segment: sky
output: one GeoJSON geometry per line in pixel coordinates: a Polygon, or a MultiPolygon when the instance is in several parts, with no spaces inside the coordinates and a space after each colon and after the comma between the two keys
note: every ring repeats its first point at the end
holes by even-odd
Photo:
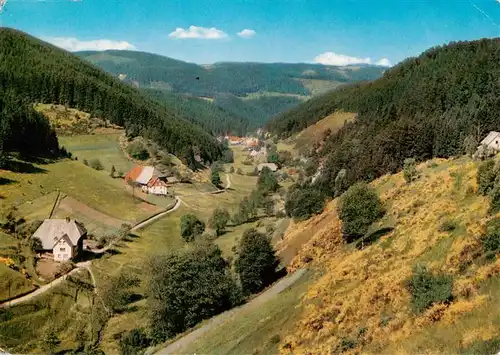
{"type": "Polygon", "coordinates": [[[0,25],[19,29],[70,51],[83,50],[129,49],[155,53],[186,61],[203,64],[225,61],[278,62],[301,62],[340,65],[363,63],[390,66],[410,56],[415,56],[431,47],[453,41],[478,39],[485,37],[500,37],[500,0],[275,0],[8,0],[0,19],[0,25]]]}

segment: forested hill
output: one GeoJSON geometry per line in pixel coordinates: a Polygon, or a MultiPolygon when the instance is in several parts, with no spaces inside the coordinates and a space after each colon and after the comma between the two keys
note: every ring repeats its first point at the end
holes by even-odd
{"type": "Polygon", "coordinates": [[[489,130],[500,130],[500,39],[483,39],[478,41],[453,43],[445,46],[432,48],[416,58],[410,58],[388,71],[382,77],[374,82],[349,86],[314,99],[278,118],[269,124],[269,129],[275,134],[287,136],[339,109],[358,113],[357,119],[336,134],[328,138],[321,154],[327,158],[323,183],[326,188],[331,190],[337,173],[343,168],[347,169],[349,180],[370,179],[385,173],[396,171],[402,167],[405,158],[414,157],[420,161],[434,156],[445,157],[463,153],[466,147],[472,149],[489,130]]]}
{"type": "Polygon", "coordinates": [[[244,135],[248,132],[258,127],[255,124],[251,125],[247,119],[239,116],[233,112],[224,109],[204,99],[192,96],[184,95],[156,89],[143,89],[142,92],[151,98],[167,106],[187,120],[201,127],[206,131],[214,135],[218,135],[226,133],[231,133],[240,136],[244,135]]]}
{"type": "MultiPolygon", "coordinates": [[[[370,80],[380,77],[386,68],[374,66],[353,66],[339,67],[314,64],[258,63],[218,63],[211,65],[197,65],[149,53],[129,51],[107,51],[103,52],[80,52],[76,54],[126,82],[139,88],[160,90],[167,92],[213,99],[213,104],[223,109],[226,115],[232,116],[234,122],[243,119],[247,121],[245,126],[249,131],[266,124],[270,118],[298,105],[312,96],[335,88],[346,83],[363,80],[370,80]]],[[[188,102],[184,101],[184,109],[188,102]]],[[[199,106],[194,101],[193,106],[199,106]]],[[[169,95],[165,96],[168,102],[169,95]]]]}
{"type": "Polygon", "coordinates": [[[363,80],[371,80],[379,77],[385,68],[375,66],[343,67],[327,66],[316,64],[258,63],[237,63],[229,62],[203,66],[180,61],[170,58],[148,53],[131,51],[113,51],[100,52],[78,52],[77,55],[101,67],[107,71],[117,76],[121,74],[127,75],[127,80],[134,81],[142,87],[150,87],[169,90],[180,93],[187,93],[198,96],[207,96],[212,97],[218,94],[229,94],[240,96],[258,92],[270,92],[301,95],[311,95],[311,89],[307,87],[307,80],[329,81],[337,84],[363,80]]]}
{"type": "Polygon", "coordinates": [[[167,107],[148,98],[136,89],[123,83],[74,55],[18,31],[2,28],[0,32],[0,91],[7,92],[16,100],[26,102],[59,103],[104,117],[116,124],[124,126],[129,136],[142,135],[154,140],[167,150],[181,157],[193,153],[191,147],[199,147],[201,158],[207,161],[214,161],[222,155],[222,148],[211,135],[176,114],[167,107]]]}

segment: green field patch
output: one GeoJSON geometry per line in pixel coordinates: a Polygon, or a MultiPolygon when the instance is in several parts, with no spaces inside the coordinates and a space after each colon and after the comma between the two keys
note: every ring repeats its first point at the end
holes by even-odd
{"type": "Polygon", "coordinates": [[[63,146],[81,161],[85,160],[90,161],[93,159],[99,159],[105,170],[109,172],[114,165],[117,173],[121,172],[125,174],[134,167],[134,163],[128,159],[121,149],[119,143],[119,139],[122,134],[120,133],[115,133],[113,134],[79,135],[75,136],[59,137],[59,143],[63,146]]]}
{"type": "MultiPolygon", "coordinates": [[[[102,213],[133,224],[155,213],[141,206],[144,202],[135,198],[126,191],[123,180],[111,178],[106,172],[98,171],[86,166],[79,161],[63,160],[55,163],[36,165],[43,169],[43,173],[28,173],[24,174],[4,171],[4,176],[17,182],[2,186],[2,193],[5,198],[0,200],[0,210],[5,210],[13,206],[19,206],[42,197],[42,201],[47,202],[44,208],[48,208],[51,197],[46,197],[47,193],[51,195],[59,189],[63,194],[68,195],[82,203],[102,213]]],[[[48,211],[44,210],[44,214],[48,211]]]]}

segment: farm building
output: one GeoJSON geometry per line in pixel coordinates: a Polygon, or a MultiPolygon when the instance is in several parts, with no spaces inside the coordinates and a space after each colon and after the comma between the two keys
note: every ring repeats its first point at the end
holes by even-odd
{"type": "Polygon", "coordinates": [[[229,143],[231,145],[239,145],[243,144],[244,140],[243,138],[235,136],[230,136],[226,135],[225,138],[229,143]]]}
{"type": "Polygon", "coordinates": [[[480,142],[481,146],[486,146],[486,147],[495,151],[500,151],[500,133],[498,132],[492,131],[480,142]]]}
{"type": "Polygon", "coordinates": [[[52,253],[55,261],[67,261],[77,256],[83,250],[83,240],[85,239],[87,232],[83,226],[83,225],[69,218],[64,219],[46,219],[35,232],[31,238],[38,238],[41,243],[41,251],[48,253],[52,253]]]}
{"type": "Polygon", "coordinates": [[[278,170],[278,166],[274,163],[260,163],[257,168],[259,173],[261,172],[263,168],[267,167],[268,168],[273,172],[276,172],[278,170]]]}
{"type": "Polygon", "coordinates": [[[128,184],[132,181],[141,186],[143,192],[157,195],[161,195],[166,196],[168,193],[168,185],[174,183],[171,178],[168,178],[156,168],[152,166],[137,166],[129,172],[125,177],[125,180],[128,184]],[[170,179],[170,182],[167,180],[170,179]]]}
{"type": "Polygon", "coordinates": [[[473,156],[474,158],[478,158],[482,159],[494,155],[500,151],[500,133],[495,131],[491,131],[481,142],[473,156]]]}

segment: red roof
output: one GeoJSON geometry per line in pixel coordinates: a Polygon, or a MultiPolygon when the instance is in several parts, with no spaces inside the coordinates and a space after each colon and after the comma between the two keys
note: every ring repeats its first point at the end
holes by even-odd
{"type": "Polygon", "coordinates": [[[125,177],[125,181],[127,181],[127,182],[131,180],[134,181],[136,181],[138,177],[141,173],[143,169],[143,166],[135,166],[125,177]]]}
{"type": "Polygon", "coordinates": [[[156,177],[151,178],[148,183],[147,185],[148,187],[159,186],[169,186],[166,183],[161,180],[159,179],[161,178],[154,176],[156,177]]]}

